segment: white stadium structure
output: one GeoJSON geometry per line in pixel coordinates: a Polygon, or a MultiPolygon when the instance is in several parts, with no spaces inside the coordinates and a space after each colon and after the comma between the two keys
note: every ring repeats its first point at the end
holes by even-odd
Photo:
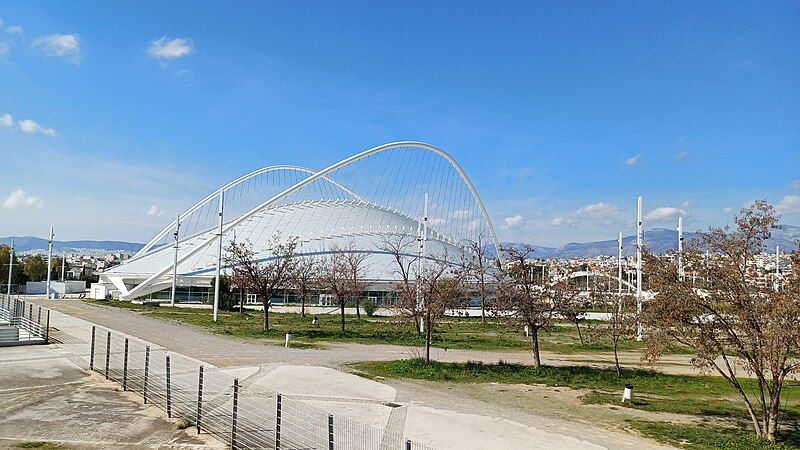
{"type": "Polygon", "coordinates": [[[272,256],[269,246],[276,239],[297,239],[296,257],[316,256],[322,258],[334,248],[366,253],[365,278],[379,291],[380,285],[398,279],[396,262],[393,255],[383,250],[386,242],[404,237],[406,258],[418,257],[418,238],[424,222],[426,193],[428,199],[426,257],[460,262],[468,242],[482,241],[496,248],[497,242],[491,221],[477,192],[466,174],[454,159],[439,148],[421,142],[397,142],[369,149],[318,171],[294,166],[268,166],[243,176],[219,188],[187,210],[155,236],[132,258],[100,275],[100,282],[91,289],[94,297],[112,295],[121,299],[169,299],[174,268],[176,266],[178,301],[208,301],[217,265],[220,241],[218,211],[222,210],[222,243],[245,242],[251,245],[257,259],[265,260],[272,256]],[[179,247],[175,264],[175,228],[179,247]]]}

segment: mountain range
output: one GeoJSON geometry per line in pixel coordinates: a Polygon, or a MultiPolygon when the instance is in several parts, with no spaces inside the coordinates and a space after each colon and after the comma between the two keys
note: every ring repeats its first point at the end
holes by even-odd
{"type": "MultiPolygon", "coordinates": [[[[615,256],[617,252],[617,239],[579,243],[577,242],[569,243],[559,247],[535,246],[533,257],[540,259],[557,258],[589,258],[599,256],[615,256]]],[[[122,252],[127,253],[134,253],[143,247],[143,244],[120,241],[103,241],[82,240],[78,241],[54,241],[53,246],[55,252],[99,254],[122,252]]],[[[644,236],[644,245],[654,253],[663,254],[677,249],[677,230],[657,228],[645,231],[644,236]]],[[[773,231],[772,236],[765,244],[765,251],[771,252],[778,246],[785,251],[796,249],[800,238],[800,226],[782,225],[773,231]]],[[[29,236],[13,237],[16,250],[21,253],[29,253],[46,252],[48,244],[46,239],[29,236]]],[[[635,236],[623,236],[623,256],[635,256],[635,236]]],[[[684,242],[688,243],[696,234],[692,232],[684,232],[684,242]]],[[[12,237],[0,238],[0,244],[10,245],[12,237]]],[[[520,247],[525,244],[505,242],[500,245],[520,247]]]]}

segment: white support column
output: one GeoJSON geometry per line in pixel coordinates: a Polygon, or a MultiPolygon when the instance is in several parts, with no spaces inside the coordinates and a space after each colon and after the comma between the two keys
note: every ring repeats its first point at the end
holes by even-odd
{"type": "Polygon", "coordinates": [[[780,253],[779,246],[776,246],[775,255],[775,263],[776,267],[775,272],[775,281],[774,288],[776,292],[779,291],[780,287],[780,253]]]}
{"type": "Polygon", "coordinates": [[[7,295],[10,299],[12,288],[12,273],[15,244],[13,238],[10,249],[9,261],[8,278],[7,291],[7,295]]]}
{"type": "Polygon", "coordinates": [[[51,281],[52,259],[52,248],[54,236],[53,228],[51,226],[50,229],[48,244],[47,269],[46,295],[47,299],[51,298],[51,281]]]}
{"type": "Polygon", "coordinates": [[[678,274],[680,281],[684,281],[684,274],[682,261],[683,241],[683,230],[682,217],[678,217],[678,226],[677,230],[678,234],[678,251],[677,258],[678,274]]]}
{"type": "Polygon", "coordinates": [[[619,232],[618,239],[618,296],[621,297],[622,295],[622,276],[623,270],[622,266],[623,256],[623,239],[622,232],[619,232]]]}
{"type": "MultiPolygon", "coordinates": [[[[215,286],[213,308],[213,320],[215,323],[218,319],[219,296],[220,288],[220,284],[221,264],[223,244],[223,227],[224,219],[223,221],[224,207],[224,191],[221,190],[219,196],[219,206],[218,213],[219,217],[218,222],[218,251],[215,278],[215,286]]],[[[270,299],[266,299],[267,303],[270,299]]]]}
{"type": "Polygon", "coordinates": [[[637,250],[636,285],[637,307],[637,315],[639,316],[637,319],[637,340],[642,340],[642,325],[641,321],[642,305],[642,257],[643,235],[643,199],[640,195],[637,200],[637,250]]]}
{"type": "Polygon", "coordinates": [[[178,259],[179,241],[180,219],[180,214],[178,214],[176,221],[176,228],[174,233],[174,237],[175,245],[174,243],[173,273],[172,279],[170,303],[172,307],[175,305],[177,278],[178,259]]]}

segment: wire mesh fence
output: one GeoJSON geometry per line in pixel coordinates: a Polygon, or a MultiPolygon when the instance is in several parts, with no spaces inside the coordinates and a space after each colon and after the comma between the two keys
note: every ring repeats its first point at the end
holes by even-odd
{"type": "Polygon", "coordinates": [[[206,432],[235,449],[318,449],[433,450],[429,446],[411,441],[391,432],[346,418],[336,417],[301,400],[272,392],[262,393],[242,393],[238,380],[218,369],[205,365],[200,362],[98,326],[93,326],[90,344],[90,369],[120,384],[124,390],[134,392],[142,396],[145,403],[154,405],[165,411],[169,417],[182,418],[193,424],[198,432],[206,432]]]}

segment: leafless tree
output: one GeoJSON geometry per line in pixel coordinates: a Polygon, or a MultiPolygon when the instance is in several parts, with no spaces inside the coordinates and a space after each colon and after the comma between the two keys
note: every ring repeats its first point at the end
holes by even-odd
{"type": "Polygon", "coordinates": [[[490,293],[490,272],[491,265],[487,253],[487,244],[488,240],[483,233],[478,235],[475,241],[468,241],[469,253],[468,264],[469,276],[473,279],[477,286],[481,305],[481,320],[482,324],[486,324],[486,317],[487,299],[490,293]]]}
{"type": "Polygon", "coordinates": [[[411,321],[419,334],[419,313],[416,300],[416,280],[412,278],[413,265],[418,261],[417,246],[417,237],[405,234],[387,235],[377,248],[391,256],[395,263],[395,268],[394,272],[400,279],[397,283],[393,283],[393,288],[396,300],[393,306],[399,313],[400,317],[411,321]]]}
{"type": "Polygon", "coordinates": [[[244,287],[260,295],[264,311],[263,330],[269,330],[269,315],[270,299],[288,286],[291,278],[291,273],[294,262],[293,257],[294,251],[297,245],[296,239],[292,238],[284,242],[277,234],[271,240],[267,246],[266,261],[256,261],[255,254],[251,244],[231,242],[227,247],[226,262],[232,269],[232,277],[244,287]]]}
{"type": "Polygon", "coordinates": [[[775,443],[780,417],[781,393],[785,380],[800,371],[800,295],[797,271],[785,280],[785,288],[777,293],[769,286],[761,286],[754,280],[751,272],[756,255],[762,251],[764,242],[779,221],[773,207],[764,201],[758,201],[741,210],[741,215],[734,218],[734,227],[712,228],[701,234],[698,242],[690,243],[683,257],[685,267],[707,271],[695,288],[688,282],[680,280],[675,261],[645,253],[650,288],[657,294],[646,305],[644,316],[651,333],[647,341],[647,357],[654,360],[661,356],[663,349],[675,340],[691,348],[695,353],[694,362],[697,366],[715,371],[729,382],[745,405],[757,435],[775,443]],[[744,389],[738,373],[740,368],[758,381],[755,396],[744,389]],[[707,249],[712,256],[711,261],[704,260],[703,254],[707,249]]]}
{"type": "Polygon", "coordinates": [[[421,299],[416,307],[424,324],[425,346],[425,361],[430,363],[430,351],[433,332],[438,320],[444,316],[446,311],[456,306],[466,295],[465,281],[466,268],[450,264],[446,256],[429,260],[419,278],[421,299]]]}
{"type": "Polygon", "coordinates": [[[292,266],[290,284],[297,294],[301,302],[301,317],[305,319],[305,311],[306,303],[311,295],[316,291],[319,285],[321,266],[321,262],[316,258],[312,256],[295,257],[295,262],[292,266]]]}
{"type": "Polygon", "coordinates": [[[630,295],[618,295],[615,289],[617,285],[616,278],[608,277],[596,282],[592,290],[590,304],[595,305],[600,305],[608,317],[608,321],[603,321],[594,329],[602,336],[610,338],[613,348],[617,377],[621,376],[621,369],[618,356],[620,342],[626,339],[632,339],[636,337],[638,318],[635,297],[630,295]]]}
{"type": "Polygon", "coordinates": [[[541,361],[539,347],[539,334],[553,325],[564,305],[578,295],[578,290],[572,280],[567,279],[547,286],[536,284],[529,275],[530,271],[531,258],[534,248],[528,244],[517,248],[511,247],[503,249],[506,255],[503,270],[499,277],[497,286],[498,310],[502,312],[500,316],[506,318],[513,327],[527,326],[532,340],[532,350],[536,367],[541,367],[541,361]]]}
{"type": "Polygon", "coordinates": [[[341,313],[341,332],[344,333],[346,328],[345,319],[345,308],[348,301],[352,300],[357,301],[364,292],[363,274],[364,270],[363,264],[367,255],[356,252],[352,241],[345,250],[335,245],[330,248],[330,256],[321,271],[320,276],[321,285],[333,295],[341,313]]]}

